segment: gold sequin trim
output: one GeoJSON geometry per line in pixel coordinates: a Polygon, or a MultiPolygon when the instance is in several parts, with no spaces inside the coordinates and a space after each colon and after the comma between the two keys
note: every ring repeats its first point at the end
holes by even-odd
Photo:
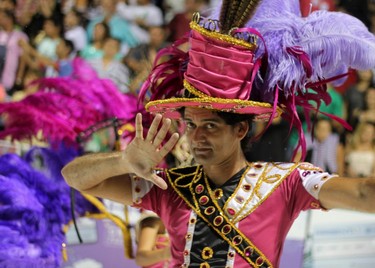
{"type": "MultiPolygon", "coordinates": [[[[151,101],[146,104],[145,108],[149,111],[150,107],[158,108],[157,106],[162,104],[175,103],[181,103],[181,107],[183,102],[191,103],[192,102],[201,103],[201,108],[213,109],[211,103],[228,104],[233,104],[232,112],[234,112],[238,109],[240,109],[243,107],[249,107],[272,108],[271,104],[263,102],[258,102],[249,100],[233,99],[225,99],[221,98],[211,97],[196,89],[189,83],[184,79],[184,87],[190,92],[199,98],[189,98],[183,97],[179,98],[172,98],[159,100],[151,101]]],[[[275,119],[279,117],[282,113],[282,109],[280,107],[276,107],[276,112],[275,119]]],[[[163,113],[163,108],[166,112],[166,110],[176,110],[175,108],[169,107],[159,108],[161,113],[163,113]]]]}
{"type": "Polygon", "coordinates": [[[210,268],[210,265],[206,262],[200,264],[200,268],[210,268]]]}
{"type": "MultiPolygon", "coordinates": [[[[194,189],[190,186],[190,191],[193,196],[193,203],[190,203],[188,199],[181,193],[177,186],[174,182],[171,177],[167,171],[167,177],[172,186],[178,195],[200,216],[206,223],[211,224],[202,214],[197,201],[195,197],[194,189]]],[[[232,228],[236,230],[237,233],[241,234],[246,242],[253,247],[256,252],[266,261],[270,268],[273,267],[271,263],[263,253],[239,230],[233,225],[228,221],[228,225],[232,228]]],[[[231,246],[239,251],[238,253],[246,259],[250,264],[255,265],[255,263],[249,258],[233,243],[231,239],[230,239],[224,235],[221,237],[231,246]]],[[[202,171],[202,167],[197,165],[198,169],[194,172],[194,178],[193,180],[197,179],[198,173],[202,171]]],[[[225,214],[221,208],[218,204],[216,200],[212,200],[218,208],[221,214],[225,214]]],[[[207,262],[201,264],[201,267],[210,267],[207,262]],[[204,264],[209,266],[202,266],[204,264]]],[[[220,233],[220,231],[214,226],[211,227],[217,232],[220,233]]],[[[223,231],[222,234],[226,234],[223,231]]]]}
{"type": "Polygon", "coordinates": [[[223,190],[220,188],[216,189],[215,189],[213,193],[213,194],[216,199],[220,199],[223,195],[223,190]]]}
{"type": "Polygon", "coordinates": [[[208,247],[205,247],[202,251],[201,255],[204,260],[205,260],[209,259],[213,257],[213,253],[214,253],[212,248],[208,247]]]}
{"type": "Polygon", "coordinates": [[[241,46],[253,51],[257,48],[256,44],[250,43],[242,39],[236,38],[232,36],[213,31],[210,31],[202,27],[197,23],[193,21],[190,22],[190,27],[191,29],[196,31],[207,37],[218,40],[223,41],[230,44],[235,45],[241,46]]]}

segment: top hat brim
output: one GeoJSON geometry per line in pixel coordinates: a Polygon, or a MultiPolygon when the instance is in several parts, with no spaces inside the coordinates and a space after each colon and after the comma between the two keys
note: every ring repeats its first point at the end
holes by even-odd
{"type": "Polygon", "coordinates": [[[207,97],[206,99],[198,98],[175,98],[151,101],[146,106],[147,111],[154,114],[159,113],[168,118],[175,119],[181,118],[181,108],[185,108],[189,107],[196,108],[202,108],[218,112],[228,112],[233,113],[255,115],[255,120],[262,121],[269,120],[275,111],[274,119],[278,117],[282,114],[282,109],[278,106],[275,110],[271,104],[267,103],[252,101],[247,101],[235,99],[226,99],[207,97]]]}

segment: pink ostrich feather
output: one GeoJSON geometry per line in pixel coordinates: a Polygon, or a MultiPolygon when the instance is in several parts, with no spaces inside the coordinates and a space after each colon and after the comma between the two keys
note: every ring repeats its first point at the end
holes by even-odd
{"type": "Polygon", "coordinates": [[[96,74],[93,70],[86,62],[78,58],[73,61],[74,71],[72,77],[43,78],[33,82],[39,86],[39,91],[18,102],[0,104],[0,112],[3,116],[4,120],[5,130],[0,132],[0,138],[10,136],[16,140],[29,139],[41,131],[45,140],[52,142],[64,141],[75,142],[78,134],[93,125],[103,120],[115,117],[121,119],[121,122],[128,123],[132,123],[135,117],[136,113],[143,110],[143,106],[137,105],[137,98],[134,96],[122,94],[110,80],[98,78],[96,74]]]}

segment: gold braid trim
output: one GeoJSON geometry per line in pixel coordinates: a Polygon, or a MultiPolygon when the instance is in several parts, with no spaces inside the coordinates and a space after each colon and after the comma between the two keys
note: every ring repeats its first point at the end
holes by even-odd
{"type": "MultiPolygon", "coordinates": [[[[233,109],[239,109],[244,108],[250,106],[255,107],[268,108],[272,108],[272,105],[268,103],[248,100],[234,99],[227,99],[211,97],[194,88],[190,83],[184,80],[184,87],[191,93],[197,96],[197,98],[181,97],[183,98],[174,98],[159,100],[152,101],[148,102],[145,107],[147,111],[151,106],[157,106],[161,104],[175,103],[188,102],[193,102],[202,103],[202,108],[209,108],[210,103],[229,104],[235,104],[239,106],[233,109]]],[[[280,107],[276,107],[276,114],[277,112],[276,118],[282,114],[282,110],[280,107]]],[[[166,108],[167,110],[173,108],[166,108]]],[[[174,108],[177,109],[178,107],[174,108]]]]}
{"type": "Polygon", "coordinates": [[[232,36],[213,31],[208,30],[200,26],[197,22],[193,21],[191,21],[190,23],[190,27],[193,31],[194,30],[207,37],[225,42],[233,45],[237,45],[248,49],[252,51],[253,51],[257,48],[256,44],[251,43],[244,41],[246,40],[236,38],[232,36]]]}
{"type": "MultiPolygon", "coordinates": [[[[231,239],[224,235],[222,233],[212,222],[210,222],[202,212],[198,202],[193,188],[194,184],[201,180],[202,180],[206,188],[208,183],[202,178],[203,168],[202,166],[198,165],[193,173],[187,174],[179,173],[174,171],[184,170],[181,168],[173,168],[166,172],[166,176],[172,187],[175,191],[194,212],[200,217],[224,240],[242,256],[247,262],[255,267],[261,267],[251,260],[250,257],[246,256],[244,251],[241,250],[240,247],[234,244],[231,239]],[[186,196],[180,191],[179,187],[176,183],[178,179],[175,181],[172,179],[171,174],[179,174],[185,177],[188,176],[192,176],[193,178],[188,185],[187,185],[192,196],[192,202],[190,202],[186,196]]],[[[214,203],[217,209],[226,221],[226,224],[230,225],[232,229],[236,231],[246,243],[252,247],[263,260],[263,263],[267,264],[268,268],[273,268],[272,264],[269,260],[244,234],[231,222],[228,219],[225,215],[225,213],[219,205],[216,200],[212,200],[214,203]]]]}

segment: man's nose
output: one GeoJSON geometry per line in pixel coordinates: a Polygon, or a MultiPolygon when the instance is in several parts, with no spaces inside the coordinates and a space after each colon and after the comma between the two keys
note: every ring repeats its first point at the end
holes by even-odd
{"type": "Polygon", "coordinates": [[[194,131],[192,136],[192,140],[195,142],[201,142],[205,140],[206,138],[206,134],[203,128],[199,127],[197,127],[194,131]]]}

